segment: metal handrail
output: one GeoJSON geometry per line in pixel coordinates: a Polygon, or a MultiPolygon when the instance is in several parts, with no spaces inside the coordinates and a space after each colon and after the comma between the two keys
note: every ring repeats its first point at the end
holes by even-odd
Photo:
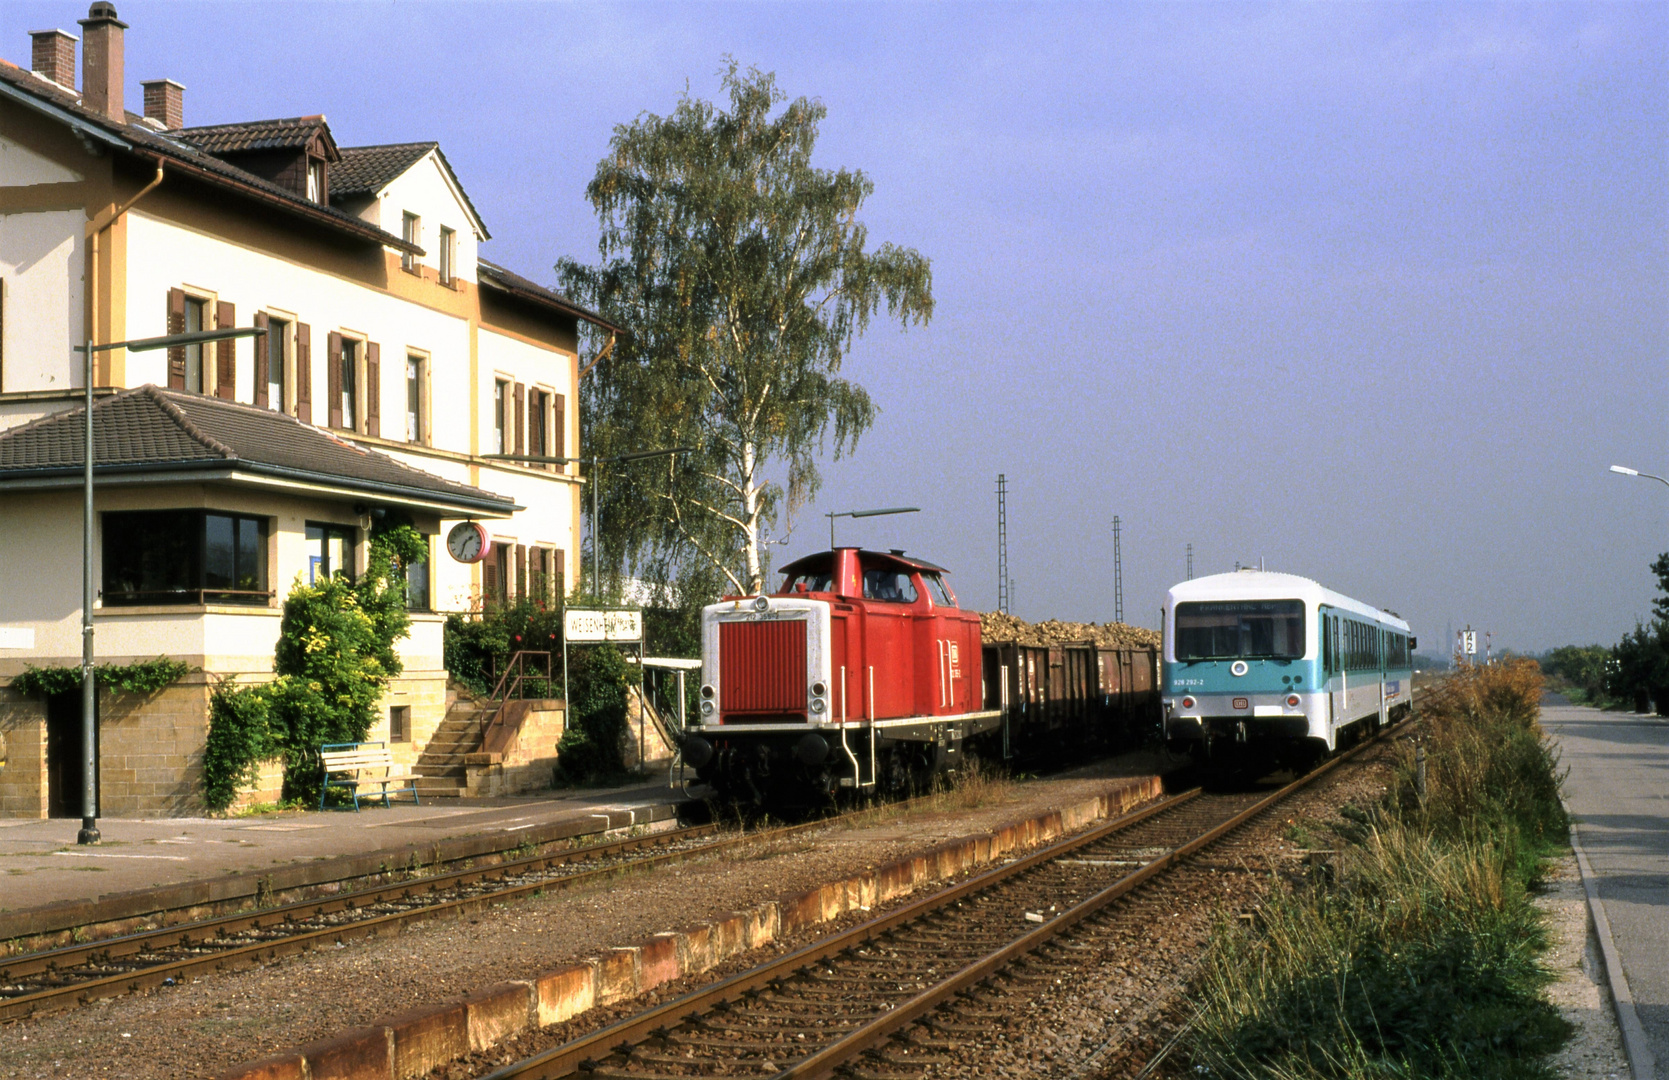
{"type": "Polygon", "coordinates": [[[541,679],[548,685],[552,680],[552,652],[539,650],[517,650],[508,660],[504,670],[488,699],[490,711],[484,711],[480,728],[483,738],[492,727],[502,722],[504,712],[509,701],[518,697],[523,683],[533,679],[541,679]],[[526,670],[529,658],[544,660],[544,670],[541,674],[537,669],[530,673],[526,670]]]}

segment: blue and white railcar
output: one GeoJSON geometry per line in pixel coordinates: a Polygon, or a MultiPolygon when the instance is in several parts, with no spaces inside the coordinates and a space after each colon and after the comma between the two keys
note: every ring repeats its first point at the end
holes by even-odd
{"type": "Polygon", "coordinates": [[[1197,759],[1229,765],[1271,763],[1301,767],[1357,736],[1402,718],[1411,708],[1411,655],[1416,643],[1408,624],[1397,615],[1332,591],[1307,578],[1258,570],[1242,570],[1180,582],[1168,592],[1165,605],[1162,683],[1166,735],[1173,749],[1190,751],[1197,759]]]}

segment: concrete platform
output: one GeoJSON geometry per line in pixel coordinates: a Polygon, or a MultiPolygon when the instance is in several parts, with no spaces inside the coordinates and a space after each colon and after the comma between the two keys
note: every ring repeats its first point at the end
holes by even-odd
{"type": "MultiPolygon", "coordinates": [[[[1599,900],[1649,1055],[1656,1060],[1650,1075],[1640,1075],[1643,1056],[1630,1048],[1638,1079],[1669,1078],[1669,720],[1641,714],[1602,711],[1569,705],[1552,697],[1542,705],[1542,724],[1556,741],[1569,774],[1564,787],[1566,803],[1574,817],[1576,835],[1596,878],[1599,900]]],[[[1630,1026],[1625,1016],[1622,1025],[1627,1043],[1630,1026]]]]}
{"type": "Polygon", "coordinates": [[[100,819],[103,843],[82,848],[75,841],[80,819],[0,820],[0,941],[42,934],[95,921],[121,919],[156,911],[229,902],[264,891],[278,893],[406,865],[414,857],[423,864],[469,858],[515,846],[673,820],[684,796],[662,778],[617,788],[558,791],[517,797],[396,802],[391,808],[365,806],[359,811],[287,812],[236,818],[100,819]]]}

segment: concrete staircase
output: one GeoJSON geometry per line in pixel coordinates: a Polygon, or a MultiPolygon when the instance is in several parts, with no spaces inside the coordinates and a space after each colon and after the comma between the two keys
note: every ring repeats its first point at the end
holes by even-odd
{"type": "Polygon", "coordinates": [[[448,680],[447,712],[414,766],[419,794],[424,797],[457,797],[466,793],[466,756],[479,751],[482,738],[482,725],[490,711],[488,703],[448,680]]]}

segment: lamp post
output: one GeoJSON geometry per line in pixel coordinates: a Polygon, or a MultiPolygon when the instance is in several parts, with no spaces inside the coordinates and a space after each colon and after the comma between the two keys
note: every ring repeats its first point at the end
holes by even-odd
{"type": "Polygon", "coordinates": [[[1669,485],[1669,479],[1652,474],[1644,473],[1638,470],[1618,465],[1611,465],[1609,471],[1625,476],[1651,479],[1669,485]]]}
{"type": "Polygon", "coordinates": [[[835,546],[835,528],[834,519],[838,517],[847,517],[858,518],[898,514],[920,512],[919,508],[913,507],[895,507],[887,508],[848,511],[842,512],[829,512],[824,515],[830,519],[830,546],[832,551],[835,546]]]}
{"type": "Polygon", "coordinates": [[[638,452],[608,457],[565,457],[536,455],[498,454],[481,455],[483,459],[561,465],[591,462],[593,555],[592,595],[600,597],[600,509],[598,495],[600,465],[606,463],[617,463],[694,452],[692,447],[678,447],[672,449],[638,452]]]}
{"type": "Polygon", "coordinates": [[[85,345],[73,349],[82,353],[85,398],[84,420],[82,646],[82,753],[83,777],[82,824],[77,836],[78,844],[97,844],[102,837],[97,827],[96,694],[94,681],[93,568],[92,542],[94,514],[94,440],[92,414],[94,399],[93,372],[93,353],[123,349],[137,352],[253,336],[264,335],[267,330],[249,327],[187,333],[95,345],[89,338],[85,345]]]}

